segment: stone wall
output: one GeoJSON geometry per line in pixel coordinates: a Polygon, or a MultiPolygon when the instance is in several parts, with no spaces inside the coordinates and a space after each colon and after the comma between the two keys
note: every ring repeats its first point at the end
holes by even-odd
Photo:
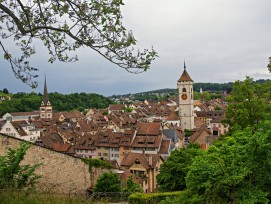
{"type": "MultiPolygon", "coordinates": [[[[36,145],[32,145],[28,150],[23,161],[23,164],[35,164],[39,163],[43,164],[36,170],[36,173],[42,176],[37,185],[37,190],[44,192],[48,191],[53,193],[76,194],[85,194],[86,189],[90,187],[90,176],[88,166],[81,161],[81,159],[47,149],[36,145]]],[[[9,136],[5,136],[0,134],[0,155],[4,155],[7,149],[10,148],[18,147],[21,140],[9,136]]]]}

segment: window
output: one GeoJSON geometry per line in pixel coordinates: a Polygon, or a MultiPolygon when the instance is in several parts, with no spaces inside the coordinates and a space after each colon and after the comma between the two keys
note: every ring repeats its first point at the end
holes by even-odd
{"type": "Polygon", "coordinates": [[[140,162],[141,161],[137,160],[136,159],[135,164],[140,164],[140,162]]]}
{"type": "Polygon", "coordinates": [[[141,150],[141,148],[134,147],[133,150],[141,150]]]}
{"type": "Polygon", "coordinates": [[[115,154],[115,158],[119,158],[119,154],[115,154]]]}
{"type": "Polygon", "coordinates": [[[6,128],[6,131],[9,132],[10,130],[10,128],[6,128]]]}
{"type": "Polygon", "coordinates": [[[108,153],[103,153],[103,156],[108,156],[108,153]]]}
{"type": "Polygon", "coordinates": [[[85,150],[85,153],[88,153],[88,150],[85,150]]]}
{"type": "Polygon", "coordinates": [[[98,153],[98,156],[101,156],[101,153],[98,153]]]}
{"type": "Polygon", "coordinates": [[[186,92],[186,88],[183,88],[182,91],[185,92],[186,92]]]}

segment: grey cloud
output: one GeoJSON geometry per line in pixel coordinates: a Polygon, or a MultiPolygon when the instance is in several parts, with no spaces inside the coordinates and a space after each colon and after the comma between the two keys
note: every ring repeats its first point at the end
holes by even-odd
{"type": "MultiPolygon", "coordinates": [[[[261,78],[270,78],[271,74],[267,70],[268,57],[271,56],[271,25],[269,21],[271,15],[269,11],[270,5],[270,0],[237,0],[196,0],[192,1],[178,0],[167,1],[161,0],[138,0],[134,1],[125,1],[126,5],[122,8],[125,27],[132,30],[138,42],[138,48],[149,48],[153,45],[159,53],[159,57],[153,64],[150,70],[145,73],[137,75],[130,74],[107,61],[90,49],[81,49],[76,53],[81,61],[71,64],[55,63],[49,65],[45,56],[46,50],[37,45],[39,51],[32,61],[40,70],[39,84],[43,84],[44,76],[46,70],[49,91],[54,91],[66,93],[73,92],[94,92],[106,95],[125,93],[131,93],[162,88],[176,88],[176,82],[182,72],[184,59],[186,60],[189,73],[195,82],[224,82],[242,80],[248,75],[256,79],[261,78]]],[[[10,90],[19,91],[30,91],[32,90],[15,79],[7,63],[0,59],[0,89],[6,87],[10,90]]],[[[42,91],[41,85],[36,91],[42,91]]]]}

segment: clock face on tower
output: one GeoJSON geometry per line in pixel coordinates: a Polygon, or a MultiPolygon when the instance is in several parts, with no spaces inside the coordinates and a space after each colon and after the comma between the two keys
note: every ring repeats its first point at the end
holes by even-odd
{"type": "Polygon", "coordinates": [[[183,100],[186,100],[187,99],[187,95],[186,94],[182,94],[182,96],[181,96],[183,100]]]}

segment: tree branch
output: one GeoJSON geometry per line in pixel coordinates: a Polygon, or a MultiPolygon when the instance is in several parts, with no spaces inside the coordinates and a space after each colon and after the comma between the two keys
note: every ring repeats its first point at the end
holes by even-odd
{"type": "Polygon", "coordinates": [[[1,9],[11,17],[15,23],[22,34],[23,35],[27,34],[25,32],[25,30],[22,26],[20,21],[14,14],[14,13],[2,4],[0,2],[0,9],[1,9]]]}

